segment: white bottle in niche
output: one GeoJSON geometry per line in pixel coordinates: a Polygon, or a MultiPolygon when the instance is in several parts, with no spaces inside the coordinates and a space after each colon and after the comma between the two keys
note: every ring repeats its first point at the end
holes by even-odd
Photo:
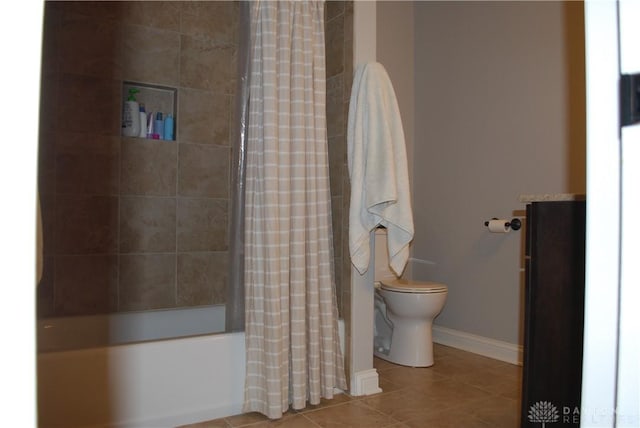
{"type": "Polygon", "coordinates": [[[129,91],[129,95],[124,104],[123,110],[122,131],[122,135],[129,137],[137,137],[140,133],[140,116],[139,105],[136,100],[135,95],[139,90],[135,88],[131,88],[129,91]]]}
{"type": "Polygon", "coordinates": [[[138,137],[142,138],[146,138],[147,130],[147,116],[144,103],[140,103],[139,106],[140,128],[139,132],[138,137]]]}

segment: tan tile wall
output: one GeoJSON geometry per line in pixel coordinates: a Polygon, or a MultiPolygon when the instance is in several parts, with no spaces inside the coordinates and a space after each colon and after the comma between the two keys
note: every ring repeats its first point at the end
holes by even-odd
{"type": "MultiPolygon", "coordinates": [[[[45,274],[37,295],[40,316],[88,314],[224,303],[226,296],[231,140],[236,72],[237,4],[230,2],[46,2],[41,99],[39,179],[45,241],[45,274]],[[122,81],[130,81],[178,87],[177,142],[120,137],[122,81]]],[[[348,319],[350,266],[347,249],[349,185],[346,163],[346,122],[352,72],[353,2],[332,1],[326,3],[327,108],[336,277],[340,314],[348,319]]]]}
{"type": "Polygon", "coordinates": [[[327,87],[327,123],[332,204],[335,267],[339,310],[342,318],[349,319],[348,312],[350,304],[350,262],[348,248],[348,220],[350,188],[347,165],[346,131],[350,93],[353,71],[353,1],[330,1],[326,3],[325,28],[327,87]]]}
{"type": "Polygon", "coordinates": [[[45,276],[39,288],[39,314],[44,316],[90,314],[224,303],[226,298],[227,267],[231,113],[234,101],[238,4],[233,2],[47,2],[44,32],[39,180],[45,237],[45,276]],[[123,80],[174,87],[178,89],[177,142],[120,137],[121,95],[123,80]]]}
{"type": "Polygon", "coordinates": [[[345,365],[348,380],[350,375],[349,363],[351,352],[349,344],[351,317],[350,307],[351,303],[351,265],[348,248],[348,221],[350,190],[347,162],[347,152],[346,131],[353,71],[353,0],[346,1],[330,1],[326,2],[325,28],[327,87],[327,119],[333,225],[334,249],[337,296],[339,312],[345,323],[346,338],[345,365]]]}

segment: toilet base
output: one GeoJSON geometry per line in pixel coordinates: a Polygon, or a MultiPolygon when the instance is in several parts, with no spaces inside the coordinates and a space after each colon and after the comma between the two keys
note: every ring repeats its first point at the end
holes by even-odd
{"type": "Polygon", "coordinates": [[[374,348],[374,355],[379,358],[397,364],[412,367],[431,367],[434,363],[432,333],[432,323],[419,322],[413,323],[409,322],[399,328],[396,320],[396,326],[393,330],[390,347],[387,354],[374,348]]]}
{"type": "Polygon", "coordinates": [[[409,367],[420,368],[425,368],[430,367],[434,365],[434,361],[432,359],[431,362],[432,363],[424,362],[421,363],[417,361],[408,361],[402,358],[394,358],[391,356],[374,350],[374,356],[389,362],[400,365],[409,367]]]}

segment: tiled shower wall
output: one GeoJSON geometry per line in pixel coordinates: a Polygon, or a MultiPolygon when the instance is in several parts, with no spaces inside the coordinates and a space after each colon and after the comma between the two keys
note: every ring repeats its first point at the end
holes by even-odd
{"type": "MultiPolygon", "coordinates": [[[[238,4],[234,2],[47,2],[45,6],[41,99],[39,182],[44,231],[44,276],[38,290],[38,311],[40,316],[78,315],[225,303],[228,258],[229,182],[235,89],[238,4]],[[121,93],[123,80],[174,87],[178,89],[177,131],[176,142],[121,137],[121,93]]],[[[352,2],[327,2],[327,101],[336,276],[339,308],[344,318],[348,309],[350,273],[347,245],[348,177],[346,170],[346,116],[352,70],[352,2]]]]}
{"type": "MultiPolygon", "coordinates": [[[[351,283],[351,265],[348,247],[348,222],[350,186],[347,164],[347,152],[346,133],[353,69],[353,1],[343,1],[327,2],[325,21],[326,59],[327,89],[327,119],[333,225],[335,266],[337,295],[339,312],[345,322],[346,332],[349,337],[351,315],[350,311],[351,297],[350,287],[351,283]]],[[[350,360],[349,356],[351,352],[349,345],[350,341],[347,336],[345,355],[346,363],[350,360]]],[[[349,371],[349,365],[345,364],[347,371],[349,371]]]]}
{"type": "Polygon", "coordinates": [[[45,274],[39,290],[39,311],[42,316],[90,314],[224,303],[226,296],[231,125],[236,79],[237,3],[228,2],[46,2],[43,57],[39,186],[43,215],[45,251],[45,274]],[[121,94],[123,80],[177,88],[176,142],[121,137],[121,94]]]}

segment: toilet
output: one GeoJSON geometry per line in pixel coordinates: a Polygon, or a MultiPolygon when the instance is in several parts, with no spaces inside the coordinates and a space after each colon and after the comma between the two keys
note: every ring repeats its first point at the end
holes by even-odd
{"type": "Polygon", "coordinates": [[[375,240],[375,285],[374,310],[374,355],[389,362],[412,367],[428,367],[434,364],[433,352],[432,329],[433,320],[443,309],[447,295],[447,285],[426,281],[413,281],[399,278],[390,270],[385,229],[376,229],[375,240]]]}

